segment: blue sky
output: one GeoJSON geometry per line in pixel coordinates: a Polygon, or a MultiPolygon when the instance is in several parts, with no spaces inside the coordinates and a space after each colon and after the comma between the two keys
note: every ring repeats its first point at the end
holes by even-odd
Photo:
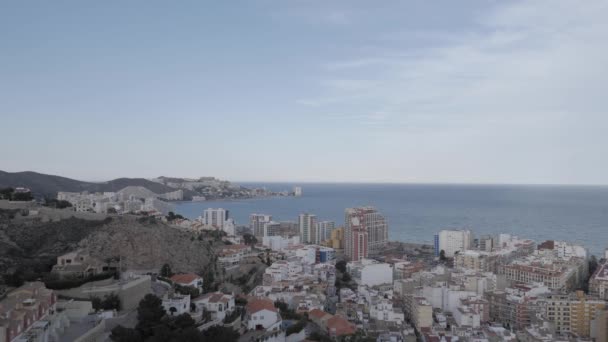
{"type": "Polygon", "coordinates": [[[195,176],[211,175],[232,180],[277,181],[313,181],[608,184],[608,124],[606,91],[608,83],[608,2],[598,1],[305,1],[278,1],[166,2],[156,1],[17,1],[0,3],[0,119],[4,128],[0,169],[10,171],[32,170],[88,180],[103,180],[116,177],[195,176]]]}

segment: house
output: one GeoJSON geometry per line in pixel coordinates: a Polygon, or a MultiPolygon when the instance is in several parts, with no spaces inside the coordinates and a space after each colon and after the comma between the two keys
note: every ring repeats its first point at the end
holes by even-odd
{"type": "Polygon", "coordinates": [[[340,315],[333,315],[322,310],[318,309],[313,309],[308,312],[308,316],[310,320],[318,326],[321,330],[325,332],[331,337],[337,337],[341,336],[354,334],[356,331],[356,327],[346,319],[340,315]]]}
{"type": "Polygon", "coordinates": [[[251,252],[251,247],[243,244],[239,244],[237,245],[228,245],[223,247],[219,253],[218,261],[222,267],[228,267],[240,264],[241,259],[251,252]]]}
{"type": "Polygon", "coordinates": [[[250,330],[279,330],[282,322],[281,316],[271,300],[267,299],[253,299],[246,304],[246,314],[247,328],[250,330]]]}
{"type": "Polygon", "coordinates": [[[318,309],[314,309],[310,311],[309,310],[308,316],[310,320],[322,329],[326,331],[327,329],[327,321],[334,316],[322,310],[318,309]]]}
{"type": "Polygon", "coordinates": [[[363,259],[358,261],[350,262],[347,265],[347,271],[358,285],[375,286],[386,284],[393,284],[393,270],[390,264],[386,263],[382,263],[371,259],[363,259]]]}
{"type": "Polygon", "coordinates": [[[8,293],[5,298],[0,301],[0,341],[34,340],[39,341],[46,341],[54,331],[54,327],[60,327],[60,323],[54,321],[53,315],[56,311],[56,305],[57,299],[55,293],[51,290],[46,288],[43,282],[30,282],[8,293]]]}
{"type": "Polygon", "coordinates": [[[203,291],[203,278],[197,274],[191,273],[186,273],[182,274],[175,274],[170,278],[173,283],[182,286],[186,286],[198,289],[199,291],[203,291]]]}
{"type": "Polygon", "coordinates": [[[404,314],[402,310],[393,306],[393,301],[390,299],[379,297],[372,297],[371,304],[369,307],[370,318],[371,317],[375,319],[381,321],[393,322],[399,325],[403,324],[404,320],[404,314]]]}
{"type": "Polygon", "coordinates": [[[86,277],[90,275],[94,275],[110,269],[110,267],[99,260],[90,256],[90,255],[82,250],[77,250],[72,252],[62,255],[57,258],[57,263],[52,267],[52,272],[61,278],[68,277],[86,277]]]}
{"type": "Polygon", "coordinates": [[[326,324],[327,328],[327,332],[330,337],[336,337],[355,334],[356,330],[355,326],[342,316],[338,315],[334,315],[334,316],[328,319],[326,324]]]}
{"type": "Polygon", "coordinates": [[[162,300],[162,305],[166,312],[170,316],[177,316],[184,313],[188,313],[191,311],[190,304],[190,295],[183,295],[172,293],[164,296],[162,300]]]}
{"type": "Polygon", "coordinates": [[[213,293],[209,293],[197,298],[193,299],[192,301],[197,307],[205,310],[211,313],[211,317],[214,319],[223,319],[230,312],[234,310],[235,306],[235,299],[233,295],[226,294],[219,292],[215,292],[213,293]]]}

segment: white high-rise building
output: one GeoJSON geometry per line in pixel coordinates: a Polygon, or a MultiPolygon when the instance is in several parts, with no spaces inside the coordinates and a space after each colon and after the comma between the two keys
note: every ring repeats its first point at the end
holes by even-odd
{"type": "Polygon", "coordinates": [[[293,188],[293,192],[295,197],[299,197],[302,196],[302,188],[300,186],[296,186],[293,188]]]}
{"type": "Polygon", "coordinates": [[[299,223],[300,241],[303,243],[317,243],[317,219],[316,215],[308,214],[309,213],[304,213],[299,215],[299,223]]]}
{"type": "Polygon", "coordinates": [[[473,244],[473,233],[469,230],[441,230],[435,237],[435,255],[439,256],[442,249],[444,252],[446,257],[454,257],[455,252],[463,252],[472,248],[473,244]]]}
{"type": "Polygon", "coordinates": [[[317,244],[321,243],[323,241],[330,239],[331,235],[331,233],[335,228],[335,222],[331,221],[321,221],[317,223],[317,237],[315,242],[313,243],[317,244]]]}
{"type": "Polygon", "coordinates": [[[229,218],[229,211],[222,208],[213,209],[213,208],[209,208],[203,211],[202,222],[205,226],[212,227],[218,229],[223,230],[224,225],[225,221],[229,218]]]}
{"type": "Polygon", "coordinates": [[[264,235],[264,230],[265,224],[273,220],[271,215],[261,214],[251,214],[250,217],[250,228],[255,237],[263,237],[264,235]]]}
{"type": "Polygon", "coordinates": [[[277,236],[281,235],[281,224],[275,221],[271,221],[269,222],[264,223],[263,236],[266,237],[273,236],[277,236]]]}

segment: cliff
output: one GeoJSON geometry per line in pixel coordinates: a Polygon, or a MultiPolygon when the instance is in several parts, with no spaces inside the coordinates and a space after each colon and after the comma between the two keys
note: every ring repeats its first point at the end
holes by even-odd
{"type": "Polygon", "coordinates": [[[0,209],[0,274],[18,269],[24,272],[30,272],[34,276],[49,271],[58,256],[78,248],[83,248],[89,251],[92,256],[102,259],[121,256],[124,268],[130,269],[158,271],[164,263],[168,263],[174,271],[199,272],[205,269],[214,258],[214,254],[208,243],[194,238],[191,234],[148,219],[144,220],[133,216],[111,217],[100,220],[90,220],[79,218],[63,219],[57,222],[43,222],[39,217],[22,217],[18,211],[0,209]]]}

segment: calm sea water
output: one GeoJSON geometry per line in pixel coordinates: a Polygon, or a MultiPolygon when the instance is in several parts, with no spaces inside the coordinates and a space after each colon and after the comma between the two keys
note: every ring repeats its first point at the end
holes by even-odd
{"type": "MultiPolygon", "coordinates": [[[[366,205],[373,205],[388,218],[390,239],[409,242],[431,243],[434,233],[444,228],[467,228],[473,230],[476,236],[484,234],[508,233],[540,241],[550,239],[571,241],[584,244],[594,254],[600,255],[608,245],[608,187],[561,186],[414,185],[410,184],[297,184],[303,187],[303,197],[283,197],[230,201],[184,202],[176,205],[176,212],[190,218],[197,218],[205,208],[221,207],[229,210],[238,225],[247,225],[250,213],[272,214],[274,220],[297,220],[298,213],[307,212],[316,214],[320,220],[333,220],[339,225],[343,225],[345,208],[366,205]]],[[[296,184],[279,184],[241,183],[245,186],[264,186],[271,190],[290,190],[296,184]]]]}

